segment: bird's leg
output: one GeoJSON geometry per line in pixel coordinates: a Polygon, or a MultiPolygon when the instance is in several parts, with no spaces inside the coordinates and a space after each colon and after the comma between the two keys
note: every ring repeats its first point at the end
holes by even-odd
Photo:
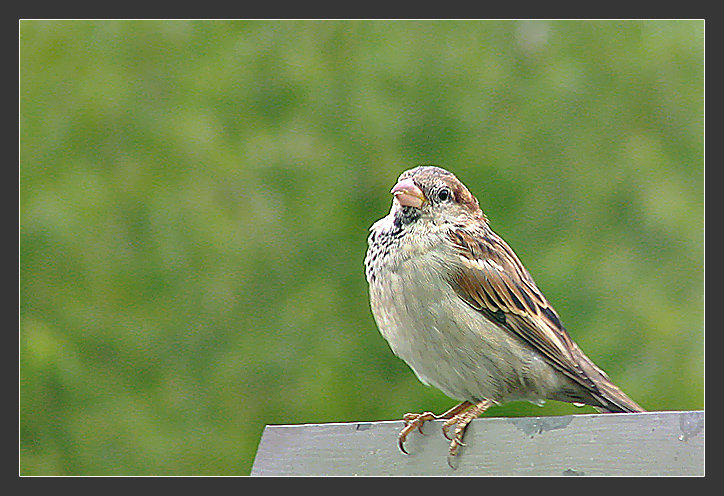
{"type": "Polygon", "coordinates": [[[444,412],[443,414],[437,415],[431,412],[417,413],[408,413],[403,416],[404,427],[398,437],[398,446],[403,453],[408,454],[404,447],[404,443],[408,434],[416,428],[422,433],[422,426],[425,421],[443,419],[451,419],[460,414],[473,405],[469,401],[465,401],[444,412]]]}
{"type": "Polygon", "coordinates": [[[469,423],[488,409],[494,402],[486,399],[481,401],[465,411],[460,412],[451,417],[444,423],[442,428],[444,436],[451,441],[449,453],[450,457],[454,457],[457,453],[459,446],[463,446],[462,439],[465,431],[469,423]],[[448,430],[454,425],[455,427],[451,438],[448,434],[448,430]]]}

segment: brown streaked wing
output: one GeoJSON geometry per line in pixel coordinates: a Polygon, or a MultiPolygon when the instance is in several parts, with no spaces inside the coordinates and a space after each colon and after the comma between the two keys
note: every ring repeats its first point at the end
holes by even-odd
{"type": "Polygon", "coordinates": [[[573,356],[574,344],[551,305],[537,287],[532,278],[507,243],[486,226],[485,230],[474,234],[461,230],[453,231],[450,236],[460,254],[460,264],[451,284],[461,298],[474,308],[496,314],[501,312],[505,317],[504,322],[498,322],[537,349],[558,369],[591,391],[599,391],[594,382],[581,368],[573,356]]]}

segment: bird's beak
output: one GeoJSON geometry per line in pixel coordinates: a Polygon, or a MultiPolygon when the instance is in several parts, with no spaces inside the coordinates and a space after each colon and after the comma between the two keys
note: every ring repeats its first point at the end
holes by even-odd
{"type": "Polygon", "coordinates": [[[416,208],[420,208],[426,200],[425,196],[420,188],[414,184],[413,180],[408,178],[400,181],[392,188],[391,192],[399,203],[403,206],[407,206],[416,208]]]}

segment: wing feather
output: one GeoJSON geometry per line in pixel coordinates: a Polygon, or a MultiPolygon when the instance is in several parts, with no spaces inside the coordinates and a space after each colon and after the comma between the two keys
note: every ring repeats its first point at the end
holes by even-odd
{"type": "Polygon", "coordinates": [[[483,232],[472,234],[462,230],[453,231],[450,235],[457,249],[460,259],[459,269],[450,282],[460,297],[475,309],[492,313],[502,325],[539,351],[556,368],[592,392],[598,392],[596,384],[582,369],[576,359],[576,348],[553,308],[535,284],[532,278],[509,246],[489,228],[483,232]]]}

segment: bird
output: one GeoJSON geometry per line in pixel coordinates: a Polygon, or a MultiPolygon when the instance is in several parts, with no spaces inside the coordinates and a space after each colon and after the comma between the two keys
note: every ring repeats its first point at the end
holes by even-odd
{"type": "Polygon", "coordinates": [[[570,336],[557,313],[509,245],[493,231],[477,199],[454,174],[437,165],[421,165],[402,172],[391,191],[393,197],[390,212],[371,226],[364,265],[372,314],[379,330],[393,352],[409,366],[422,383],[435,387],[459,403],[443,413],[408,413],[403,416],[403,427],[398,436],[398,448],[404,453],[408,435],[428,421],[443,419],[442,433],[449,440],[448,463],[458,454],[467,425],[491,406],[512,401],[528,401],[539,404],[551,400],[591,406],[601,412],[632,413],[645,411],[609,379],[608,375],[588,358],[570,336]]]}

